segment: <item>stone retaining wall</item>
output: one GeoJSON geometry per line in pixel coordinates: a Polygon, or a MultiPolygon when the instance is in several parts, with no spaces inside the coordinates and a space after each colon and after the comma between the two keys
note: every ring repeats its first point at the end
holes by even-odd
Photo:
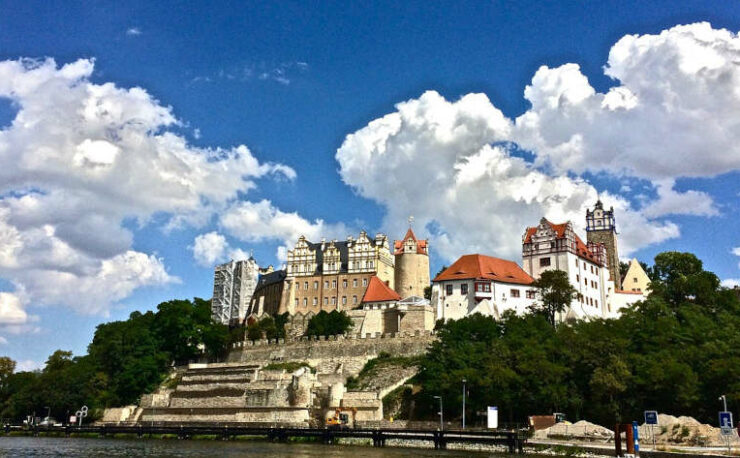
{"type": "Polygon", "coordinates": [[[268,364],[273,362],[304,361],[316,369],[318,374],[326,374],[341,373],[342,377],[356,376],[368,360],[377,357],[382,351],[394,356],[411,356],[423,354],[435,337],[432,332],[417,332],[413,334],[407,333],[376,335],[372,336],[349,335],[331,336],[327,338],[309,339],[305,337],[298,339],[281,340],[277,342],[259,341],[252,343],[251,341],[241,342],[229,353],[227,361],[254,364],[268,364]]]}

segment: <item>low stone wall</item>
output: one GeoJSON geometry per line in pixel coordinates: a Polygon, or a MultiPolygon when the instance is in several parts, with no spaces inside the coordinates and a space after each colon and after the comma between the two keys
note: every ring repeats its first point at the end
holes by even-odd
{"type": "Polygon", "coordinates": [[[406,333],[360,336],[362,335],[332,336],[328,338],[309,339],[305,337],[298,339],[281,340],[277,342],[260,341],[254,342],[249,341],[237,343],[228,356],[228,361],[255,364],[268,364],[272,362],[297,361],[304,361],[316,369],[318,374],[341,373],[343,377],[356,376],[368,360],[377,357],[382,351],[394,356],[410,356],[423,354],[435,337],[432,332],[417,332],[412,334],[406,333]]]}
{"type": "Polygon", "coordinates": [[[284,426],[306,426],[309,420],[309,412],[307,407],[289,407],[285,408],[273,407],[265,407],[217,408],[209,407],[205,408],[189,407],[187,408],[172,408],[160,410],[149,408],[144,410],[140,418],[140,422],[171,423],[175,422],[188,423],[196,423],[233,422],[269,425],[278,423],[284,426]]]}

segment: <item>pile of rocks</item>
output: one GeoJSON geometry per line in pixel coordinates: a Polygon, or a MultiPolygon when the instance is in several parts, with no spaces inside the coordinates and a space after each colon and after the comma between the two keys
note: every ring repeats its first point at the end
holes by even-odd
{"type": "Polygon", "coordinates": [[[587,421],[582,420],[572,424],[567,422],[556,424],[548,428],[536,431],[534,435],[534,439],[574,439],[592,441],[608,441],[613,439],[614,433],[609,429],[587,421]]]}
{"type": "Polygon", "coordinates": [[[658,425],[648,425],[644,424],[639,427],[640,441],[648,443],[652,442],[654,437],[656,444],[674,444],[704,446],[722,446],[727,444],[728,437],[732,444],[740,444],[740,440],[735,432],[729,436],[723,436],[720,429],[711,425],[701,423],[693,417],[685,416],[676,417],[668,414],[658,414],[658,425]]]}

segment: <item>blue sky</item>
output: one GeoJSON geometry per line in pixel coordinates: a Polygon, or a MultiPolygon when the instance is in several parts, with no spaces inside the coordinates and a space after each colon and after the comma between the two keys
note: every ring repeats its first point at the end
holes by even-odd
{"type": "MultiPolygon", "coordinates": [[[[649,262],[661,250],[693,251],[724,280],[738,279],[738,144],[725,134],[733,130],[728,122],[739,111],[738,97],[711,83],[699,96],[692,92],[707,81],[706,71],[682,68],[689,73],[670,81],[676,61],[630,55],[646,49],[657,57],[688,49],[684,57],[703,53],[687,48],[686,33],[702,44],[727,38],[717,31],[740,31],[740,5],[736,2],[0,2],[0,61],[53,58],[43,78],[59,78],[64,64],[91,62],[71,83],[64,83],[65,101],[79,101],[74,89],[109,84],[124,91],[137,86],[151,99],[140,109],[168,108],[177,123],[155,121],[142,135],[157,136],[169,131],[184,140],[194,153],[247,146],[250,155],[266,168],[268,163],[289,167],[296,173],[272,170],[252,174],[248,188],[224,180],[229,196],[207,198],[194,186],[195,203],[173,203],[176,192],[144,204],[134,199],[100,221],[76,225],[74,230],[64,224],[109,205],[121,204],[120,194],[107,195],[108,184],[138,176],[146,160],[101,178],[99,170],[140,153],[80,122],[54,124],[75,131],[74,142],[101,136],[117,146],[112,161],[96,163],[100,156],[84,156],[98,182],[58,169],[55,171],[10,167],[0,202],[6,201],[9,225],[20,232],[27,253],[44,257],[44,248],[60,242],[59,259],[37,273],[31,265],[0,267],[0,288],[9,311],[0,334],[6,341],[0,351],[32,368],[58,347],[83,354],[96,325],[171,298],[210,297],[211,261],[218,262],[237,249],[252,251],[261,264],[280,264],[279,248],[303,229],[313,236],[343,237],[364,227],[368,232],[386,231],[400,238],[409,212],[418,217],[415,229],[432,240],[433,271],[454,257],[473,250],[518,260],[518,237],[540,215],[580,216],[583,204],[599,192],[618,200],[618,223],[629,255],[649,262]],[[640,99],[628,119],[587,107],[583,76],[598,97],[623,84],[640,99]],[[464,187],[450,177],[492,166],[491,160],[545,183],[537,196],[520,197],[506,171],[473,177],[464,187]],[[56,216],[28,223],[20,197],[94,196],[95,206],[49,204],[56,216]],[[646,40],[618,63],[608,60],[614,45],[627,35],[656,36],[667,30],[666,40],[646,40]],[[99,264],[127,251],[143,254],[121,277],[102,275],[99,264]],[[442,143],[429,140],[438,116],[450,116],[466,129],[442,143]],[[666,94],[645,90],[669,78],[677,107],[648,107],[666,94]],[[263,203],[259,230],[237,202],[263,203]],[[214,233],[211,256],[193,249],[196,237],[214,233]],[[674,26],[709,21],[713,35],[708,38],[698,29],[683,33],[674,26]],[[404,126],[392,135],[377,128],[374,119],[393,125],[398,114],[404,126]],[[112,231],[115,243],[100,235],[99,248],[83,247],[85,237],[112,231]],[[560,138],[581,134],[584,146],[567,146],[565,159],[558,151],[564,151],[560,138]],[[535,110],[537,128],[527,130],[516,119],[535,110]],[[53,289],[60,272],[72,275],[64,293],[53,289]],[[504,145],[501,153],[478,154],[484,145],[504,145]],[[553,92],[572,102],[547,107],[553,92]],[[610,163],[609,148],[630,153],[610,163]],[[599,120],[581,132],[580,117],[599,120]],[[475,132],[500,110],[503,118],[475,132]],[[467,94],[486,94],[487,100],[460,99],[467,94]],[[559,198],[552,204],[545,196],[549,186],[559,198]],[[620,78],[607,76],[608,61],[620,78]],[[573,165],[574,147],[584,158],[573,165]],[[379,140],[389,145],[385,153],[375,146],[379,140]],[[525,98],[525,86],[540,87],[525,98]],[[71,291],[93,298],[77,301],[71,291]],[[146,280],[131,279],[144,269],[146,280]],[[131,285],[117,290],[122,277],[131,285]],[[434,205],[456,208],[437,212],[434,205]]],[[[20,109],[41,106],[39,117],[55,117],[53,96],[17,95],[40,61],[0,71],[0,126],[9,137],[20,109]]],[[[0,161],[21,162],[35,154],[34,138],[58,138],[42,130],[8,140],[15,148],[4,152],[0,136],[0,161]]],[[[143,194],[163,187],[145,177],[137,185],[143,194]]],[[[110,103],[132,103],[130,93],[108,95],[110,103]]],[[[209,186],[221,186],[219,173],[209,172],[209,186]]],[[[229,152],[222,166],[238,168],[229,152]]],[[[219,158],[191,166],[196,173],[219,158]]],[[[723,69],[715,61],[702,64],[711,70],[723,69]]]]}

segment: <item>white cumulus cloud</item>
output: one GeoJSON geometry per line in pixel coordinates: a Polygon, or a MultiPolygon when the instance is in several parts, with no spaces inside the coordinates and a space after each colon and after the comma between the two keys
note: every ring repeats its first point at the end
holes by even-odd
{"type": "MultiPolygon", "coordinates": [[[[582,229],[586,209],[600,198],[608,205],[614,206],[622,223],[622,253],[627,254],[642,246],[678,236],[678,228],[671,223],[652,221],[634,210],[624,199],[600,192],[581,178],[548,175],[525,160],[512,154],[510,146],[499,143],[508,139],[511,131],[511,123],[483,94],[470,94],[453,103],[430,90],[419,98],[399,103],[396,111],[372,122],[346,138],[336,155],[343,180],[364,196],[383,204],[387,210],[384,225],[390,233],[401,233],[408,215],[414,215],[418,227],[426,228],[436,250],[449,262],[464,253],[476,252],[489,253],[516,259],[520,256],[522,234],[526,226],[535,225],[543,215],[556,222],[570,220],[582,229]]],[[[578,100],[585,95],[574,89],[568,98],[578,100]]],[[[543,99],[542,104],[555,103],[543,99]]]]}
{"type": "Polygon", "coordinates": [[[151,223],[155,215],[170,229],[186,224],[199,226],[256,186],[255,180],[265,176],[295,178],[295,172],[285,165],[259,162],[243,144],[232,148],[201,148],[190,145],[185,138],[171,130],[182,125],[169,107],[161,104],[142,88],[123,88],[111,83],[96,84],[90,81],[95,61],[82,59],[59,67],[53,59],[39,60],[20,59],[0,62],[0,97],[10,99],[19,110],[10,125],[0,131],[0,274],[28,296],[21,305],[65,305],[84,313],[106,313],[112,303],[122,300],[139,287],[177,282],[177,278],[169,274],[161,257],[132,250],[133,235],[124,225],[124,221],[135,221],[141,226],[151,223]]]}

